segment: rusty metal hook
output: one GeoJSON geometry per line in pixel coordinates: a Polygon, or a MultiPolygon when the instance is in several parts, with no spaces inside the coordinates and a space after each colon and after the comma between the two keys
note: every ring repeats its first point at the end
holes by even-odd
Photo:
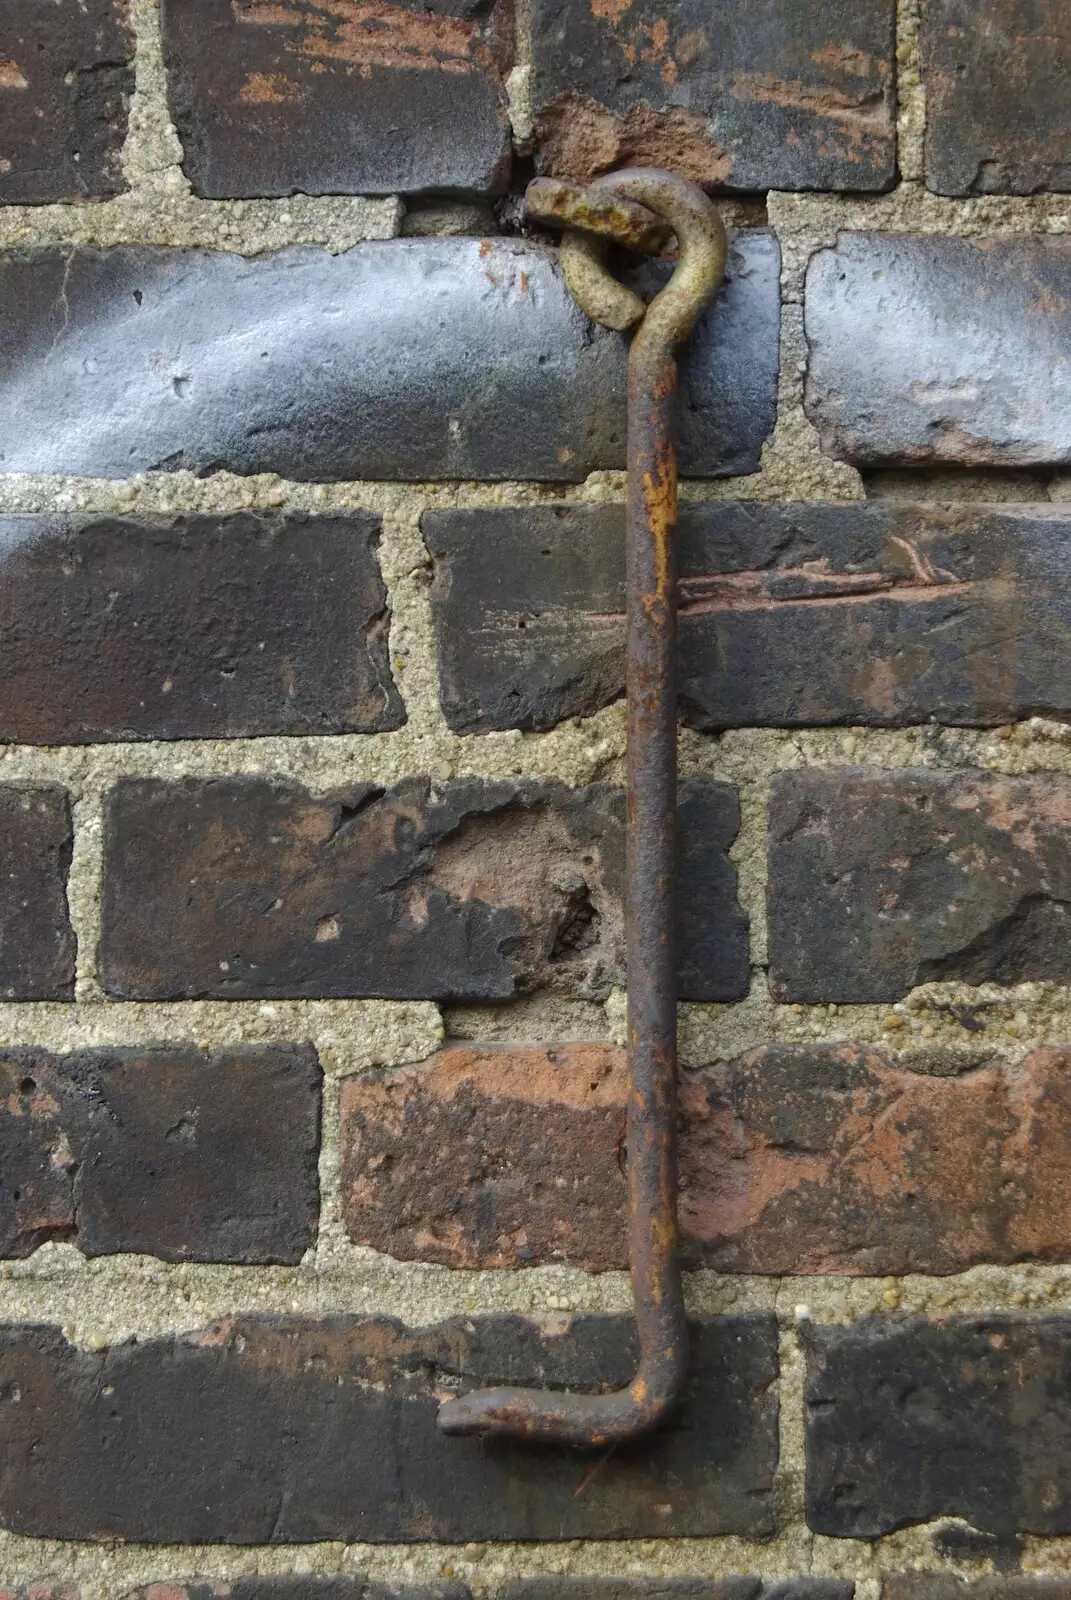
{"type": "Polygon", "coordinates": [[[720,218],[701,189],[667,172],[637,167],[600,178],[585,190],[537,179],[526,196],[531,215],[569,228],[561,255],[574,296],[593,319],[619,329],[642,319],[629,355],[627,553],[627,703],[628,737],[627,880],[628,1099],[627,1126],[630,1268],[641,1355],[636,1376],[622,1391],[593,1395],[508,1387],[473,1391],[443,1404],[437,1425],[448,1434],[498,1434],[539,1441],[602,1446],[640,1436],[655,1427],[679,1395],[688,1370],[688,1336],[677,1247],[675,886],[676,834],[677,561],[676,556],[677,467],[672,407],[678,373],[674,353],[721,284],[725,261],[725,234],[720,218]],[[669,231],[676,236],[680,258],[669,282],[648,306],[612,277],[601,259],[601,241],[610,240],[644,250],[660,249],[669,231]]]}

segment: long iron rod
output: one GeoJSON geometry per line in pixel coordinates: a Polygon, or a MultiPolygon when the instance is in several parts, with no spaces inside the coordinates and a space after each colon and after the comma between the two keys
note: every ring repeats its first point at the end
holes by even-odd
{"type": "MultiPolygon", "coordinates": [[[[702,191],[669,173],[634,168],[599,180],[586,191],[587,213],[575,223],[596,234],[608,200],[636,203],[668,223],[676,235],[681,258],[668,284],[645,310],[629,354],[627,554],[627,888],[628,1086],[627,1137],[630,1269],[640,1347],[638,1371],[626,1389],[594,1395],[519,1388],[480,1389],[443,1404],[438,1426],[449,1434],[501,1434],[533,1440],[599,1446],[637,1437],[653,1429],[680,1394],[688,1369],[688,1337],[677,1245],[677,1113],[675,908],[677,743],[677,469],[674,416],[677,369],[674,352],[718,289],[724,270],[725,244],[721,220],[702,191]]],[[[595,282],[570,285],[585,309],[601,311],[622,287],[606,274],[596,253],[580,252],[595,282]]],[[[555,196],[551,216],[564,220],[560,196],[555,196]]]]}

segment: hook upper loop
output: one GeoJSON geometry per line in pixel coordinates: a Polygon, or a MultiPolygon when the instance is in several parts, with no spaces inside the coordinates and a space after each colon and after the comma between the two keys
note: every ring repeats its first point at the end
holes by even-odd
{"type": "Polygon", "coordinates": [[[671,347],[687,337],[702,310],[713,300],[724,274],[726,254],[725,230],[717,210],[699,187],[671,173],[651,168],[630,168],[602,176],[586,187],[545,179],[536,179],[526,191],[527,212],[541,222],[566,227],[561,253],[562,270],[572,295],[592,320],[621,331],[644,319],[645,330],[671,347]],[[680,256],[670,281],[649,305],[610,273],[605,263],[605,251],[611,241],[644,253],[658,253],[670,235],[676,235],[680,256]]]}

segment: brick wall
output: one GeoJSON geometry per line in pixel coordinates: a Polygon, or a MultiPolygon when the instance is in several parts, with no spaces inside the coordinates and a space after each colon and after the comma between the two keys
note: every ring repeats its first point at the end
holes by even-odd
{"type": "Polygon", "coordinates": [[[1071,544],[1071,9],[1061,0],[646,1],[291,0],[0,0],[0,1596],[55,1600],[1067,1600],[1071,1590],[1071,544]],[[728,282],[687,352],[682,375],[681,1208],[695,1357],[682,1410],[652,1441],[597,1458],[443,1438],[433,1424],[440,1398],[493,1378],[589,1387],[626,1378],[635,1357],[623,1239],[623,339],[585,323],[561,282],[552,241],[525,229],[518,198],[533,169],[578,178],[646,160],[708,185],[732,229],[728,282]]]}

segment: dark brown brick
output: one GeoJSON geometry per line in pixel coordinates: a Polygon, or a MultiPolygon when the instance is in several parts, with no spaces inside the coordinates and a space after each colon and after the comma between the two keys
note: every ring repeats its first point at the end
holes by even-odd
{"type": "Polygon", "coordinates": [[[989,193],[1031,194],[1041,190],[1071,190],[1071,128],[1067,115],[1067,85],[1071,67],[1071,14],[1063,0],[924,0],[920,34],[926,101],[926,182],[933,191],[953,195],[989,193]]]}
{"type": "Polygon", "coordinates": [[[771,990],[779,1000],[814,1002],[878,1002],[896,1000],[916,984],[937,981],[1017,983],[1071,978],[1071,785],[1064,777],[1010,778],[981,772],[850,769],[798,771],[775,779],[769,814],[769,941],[771,990]]]}
{"type": "MultiPolygon", "coordinates": [[[[682,1076],[679,1220],[686,1257],[704,1267],[735,1273],[872,1275],[957,1272],[979,1263],[1068,1259],[1071,1251],[1071,1058],[1044,1050],[1015,1065],[995,1060],[962,1077],[934,1076],[862,1046],[824,1045],[767,1048],[682,1076]]],[[[594,1272],[626,1268],[626,1189],[622,1165],[626,1107],[624,1058],[604,1045],[451,1047],[420,1067],[377,1072],[345,1083],[342,1102],[343,1202],[350,1238],[394,1256],[465,1268],[510,1268],[559,1260],[594,1272]]]]}
{"type": "Polygon", "coordinates": [[[666,166],[705,185],[737,190],[794,189],[888,189],[895,175],[894,6],[890,0],[828,0],[821,8],[796,0],[773,8],[759,0],[747,0],[719,11],[715,22],[705,0],[683,0],[668,10],[656,0],[563,6],[559,0],[536,0],[533,21],[533,88],[544,170],[583,181],[621,164],[666,166]]]}
{"type": "Polygon", "coordinates": [[[498,193],[509,181],[511,144],[502,73],[508,69],[512,14],[504,0],[486,7],[471,0],[431,0],[424,6],[386,1],[361,6],[346,0],[294,0],[285,6],[262,0],[164,0],[163,27],[170,107],[184,148],[185,168],[198,194],[211,198],[313,194],[384,194],[456,190],[498,193]]]}
{"type": "MultiPolygon", "coordinates": [[[[843,504],[686,504],[681,507],[681,708],[685,720],[702,729],[752,725],[797,726],[834,723],[910,725],[931,719],[954,724],[993,724],[1039,713],[1058,717],[1071,715],[1071,668],[1064,645],[1071,623],[1071,585],[1063,558],[1071,532],[1071,512],[1056,507],[922,506],[897,501],[843,504]]],[[[427,512],[422,527],[435,563],[432,603],[436,626],[442,706],[450,727],[462,733],[546,728],[567,717],[589,715],[624,693],[624,536],[622,508],[612,505],[544,506],[427,512]]]]}
{"type": "Polygon", "coordinates": [[[446,1581],[424,1585],[400,1585],[369,1580],[362,1575],[335,1575],[296,1574],[287,1576],[253,1576],[214,1581],[210,1579],[152,1583],[133,1592],[128,1600],[468,1600],[470,1592],[465,1584],[446,1581]]]}
{"type": "Polygon", "coordinates": [[[1071,1600],[1071,1581],[1066,1577],[1042,1577],[1034,1575],[1010,1576],[979,1576],[967,1582],[961,1577],[949,1572],[924,1572],[920,1571],[889,1575],[882,1580],[881,1600],[1071,1600]]]}
{"type": "Polygon", "coordinates": [[[48,785],[0,784],[0,1000],[60,1000],[73,998],[76,945],[67,907],[66,886],[74,838],[67,792],[48,785]]]}
{"type": "Polygon", "coordinates": [[[981,1532],[1067,1534],[1071,1526],[1071,1322],[1065,1317],[996,1315],[986,1317],[875,1319],[844,1327],[802,1325],[808,1369],[805,1394],[808,1525],[816,1532],[842,1538],[875,1538],[905,1526],[944,1516],[959,1517],[981,1532]]]}
{"type": "Polygon", "coordinates": [[[1071,392],[1062,377],[1071,355],[1071,239],[1038,236],[965,239],[934,236],[847,234],[811,259],[806,278],[806,329],[810,352],[805,409],[821,434],[823,450],[861,466],[952,464],[963,466],[1023,467],[1067,464],[1071,459],[1071,392]]]}
{"type": "Polygon", "coordinates": [[[725,1578],[583,1577],[541,1577],[516,1579],[506,1584],[503,1593],[504,1600],[852,1600],[855,1585],[847,1580],[798,1578],[766,1584],[759,1578],[742,1576],[725,1578]]]}
{"type": "Polygon", "coordinates": [[[158,739],[384,731],[405,721],[388,662],[389,610],[375,552],[380,518],[356,512],[343,517],[253,515],[150,518],[25,516],[0,519],[0,678],[6,687],[0,710],[0,739],[45,744],[140,738],[158,739]]]}
{"type": "MultiPolygon", "coordinates": [[[[291,782],[238,778],[208,781],[127,780],[111,791],[107,805],[100,972],[109,993],[138,998],[297,996],[504,999],[537,989],[597,999],[623,980],[624,794],[605,784],[575,791],[553,782],[467,780],[443,786],[412,777],[385,791],[368,784],[321,798],[291,782]]],[[[736,791],[710,780],[692,779],[681,788],[681,988],[684,998],[737,999],[747,987],[747,925],[736,899],[736,875],[725,854],[740,824],[736,791]]]]}
{"type": "Polygon", "coordinates": [[[24,1257],[48,1240],[68,1240],[89,1256],[133,1251],[174,1261],[195,1260],[247,1263],[297,1262],[316,1239],[318,1180],[320,1070],[312,1048],[280,1046],[210,1054],[172,1050],[88,1051],[57,1057],[39,1049],[0,1053],[0,1255],[24,1257]]]}
{"type": "MultiPolygon", "coordinates": [[[[576,482],[596,468],[622,468],[625,456],[626,340],[586,321],[563,282],[554,253],[514,238],[407,238],[340,252],[300,247],[245,258],[232,253],[133,246],[0,252],[0,471],[124,478],[145,471],[273,473],[304,481],[540,478],[576,482]]],[[[681,362],[681,464],[686,473],[723,476],[755,471],[774,422],[780,321],[779,248],[771,233],[746,229],[732,242],[726,283],[691,339],[681,362]]]]}
{"type": "Polygon", "coordinates": [[[0,204],[34,204],[115,195],[125,188],[120,157],[127,126],[128,101],[134,86],[133,59],[134,43],[127,0],[86,0],[79,4],[30,4],[25,0],[0,0],[0,204]]]}
{"type": "Polygon", "coordinates": [[[696,1319],[692,1324],[692,1369],[681,1412],[664,1430],[608,1455],[596,1472],[587,1452],[445,1437],[434,1424],[439,1399],[488,1381],[529,1382],[582,1390],[627,1383],[638,1355],[631,1317],[552,1317],[546,1325],[511,1317],[466,1318],[412,1331],[391,1320],[338,1317],[314,1321],[241,1317],[192,1334],[145,1339],[96,1353],[68,1346],[57,1327],[10,1326],[0,1330],[0,1524],[16,1532],[59,1538],[116,1538],[139,1542],[277,1544],[330,1540],[382,1542],[704,1536],[731,1533],[765,1539],[774,1532],[772,1481],[777,1458],[777,1329],[772,1315],[696,1319]]]}

